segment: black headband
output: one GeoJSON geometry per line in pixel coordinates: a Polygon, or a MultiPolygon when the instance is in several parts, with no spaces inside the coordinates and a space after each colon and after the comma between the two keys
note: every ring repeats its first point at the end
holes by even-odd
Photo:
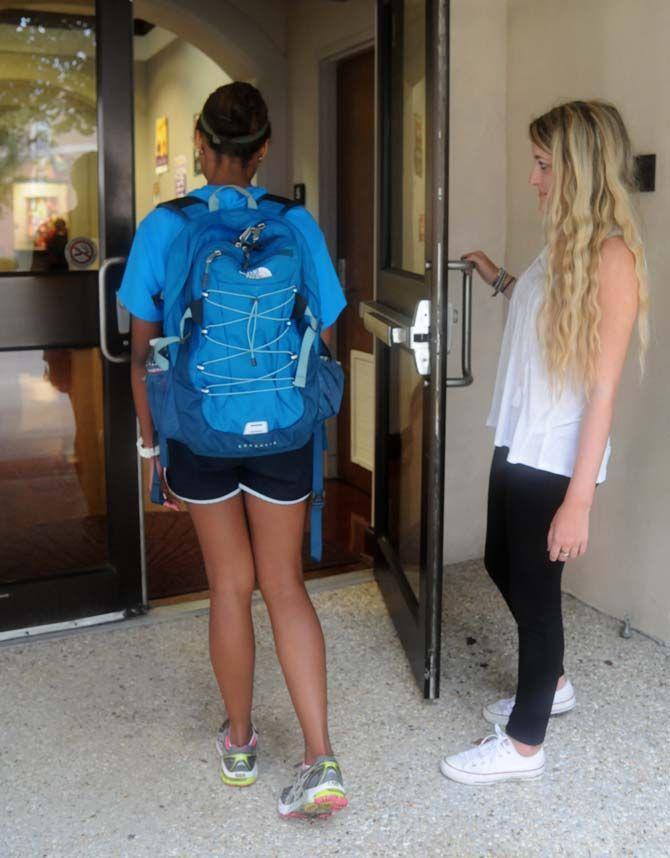
{"type": "Polygon", "coordinates": [[[219,145],[224,143],[235,144],[246,144],[255,142],[261,139],[266,133],[270,124],[267,121],[262,128],[252,134],[233,137],[222,137],[216,134],[202,113],[199,118],[199,123],[204,131],[215,145],[219,145]]]}

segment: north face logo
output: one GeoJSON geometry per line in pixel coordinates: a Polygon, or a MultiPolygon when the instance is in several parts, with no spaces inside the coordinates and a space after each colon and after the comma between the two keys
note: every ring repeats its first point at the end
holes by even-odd
{"type": "Polygon", "coordinates": [[[242,274],[249,279],[266,279],[272,277],[272,270],[262,266],[248,271],[241,271],[242,274]]]}

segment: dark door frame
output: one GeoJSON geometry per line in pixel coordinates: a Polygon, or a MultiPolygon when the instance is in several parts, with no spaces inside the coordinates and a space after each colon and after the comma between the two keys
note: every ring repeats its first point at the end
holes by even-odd
{"type": "MultiPolygon", "coordinates": [[[[106,259],[127,257],[133,240],[135,212],[134,149],[133,28],[133,3],[129,0],[96,0],[97,22],[100,34],[97,56],[98,70],[98,129],[100,144],[98,165],[100,212],[100,249],[101,263],[106,259]]],[[[143,612],[146,608],[143,568],[143,512],[135,444],[137,432],[130,382],[129,363],[115,363],[104,360],[106,475],[108,498],[108,536],[110,561],[118,576],[119,600],[123,610],[131,614],[143,612]]],[[[116,353],[129,353],[129,342],[114,325],[116,305],[115,292],[106,295],[112,330],[106,333],[116,353]]],[[[118,267],[116,283],[118,288],[122,269],[118,267]]]]}
{"type": "Polygon", "coordinates": [[[426,699],[439,697],[440,677],[443,553],[444,475],[444,434],[446,407],[447,283],[448,93],[449,0],[426,0],[426,239],[427,255],[425,276],[399,271],[391,267],[391,188],[394,167],[392,149],[393,43],[401,29],[397,15],[402,13],[402,0],[378,0],[378,179],[379,197],[378,220],[378,301],[412,318],[418,286],[431,301],[430,358],[432,374],[423,389],[423,439],[420,556],[421,571],[418,600],[411,588],[389,538],[388,509],[386,503],[389,493],[388,471],[389,439],[386,430],[389,418],[390,347],[376,343],[376,381],[377,393],[375,474],[375,575],[419,686],[426,699]]]}

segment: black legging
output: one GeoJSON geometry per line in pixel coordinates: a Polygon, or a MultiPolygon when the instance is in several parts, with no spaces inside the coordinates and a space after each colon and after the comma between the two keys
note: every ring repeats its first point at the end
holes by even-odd
{"type": "Polygon", "coordinates": [[[561,604],[561,576],[564,563],[550,561],[547,546],[548,531],[555,513],[563,501],[569,484],[569,478],[519,464],[511,464],[506,461],[508,448],[496,447],[490,473],[485,561],[486,569],[500,590],[517,624],[519,648],[516,702],[507,726],[508,735],[528,745],[540,745],[544,740],[557,681],[563,672],[564,639],[561,604]]]}

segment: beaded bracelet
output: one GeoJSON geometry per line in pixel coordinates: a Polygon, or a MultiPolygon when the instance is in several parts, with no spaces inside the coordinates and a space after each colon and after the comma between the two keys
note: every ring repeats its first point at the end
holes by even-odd
{"type": "Polygon", "coordinates": [[[492,297],[496,296],[500,293],[504,293],[507,288],[517,279],[510,275],[505,269],[501,267],[495,279],[491,285],[493,289],[492,297]]]}
{"type": "Polygon", "coordinates": [[[492,297],[495,297],[500,291],[505,279],[508,275],[504,268],[500,267],[497,275],[491,285],[493,289],[492,297]]]}

